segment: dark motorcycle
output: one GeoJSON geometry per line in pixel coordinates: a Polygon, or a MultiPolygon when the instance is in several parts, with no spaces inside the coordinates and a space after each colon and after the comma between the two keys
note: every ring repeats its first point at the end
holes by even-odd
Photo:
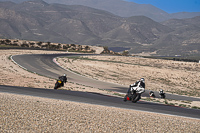
{"type": "Polygon", "coordinates": [[[165,94],[166,93],[159,93],[161,99],[162,97],[164,99],[166,97],[165,94]]]}
{"type": "Polygon", "coordinates": [[[57,80],[55,84],[54,90],[55,89],[57,89],[63,86],[64,86],[64,84],[62,80],[57,80]]]}
{"type": "Polygon", "coordinates": [[[149,94],[150,97],[155,98],[155,95],[153,91],[150,91],[149,94]]]}
{"type": "Polygon", "coordinates": [[[164,98],[163,99],[166,97],[164,91],[161,89],[159,92],[160,98],[164,98]]]}
{"type": "Polygon", "coordinates": [[[131,101],[134,103],[135,103],[141,99],[141,94],[139,93],[137,93],[137,88],[136,88],[133,90],[124,97],[124,101],[128,101],[126,100],[131,101]]]}

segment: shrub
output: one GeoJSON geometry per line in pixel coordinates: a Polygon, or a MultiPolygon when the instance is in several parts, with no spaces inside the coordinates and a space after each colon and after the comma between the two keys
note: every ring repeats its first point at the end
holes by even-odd
{"type": "Polygon", "coordinates": [[[200,107],[194,106],[191,107],[194,109],[200,109],[200,107]]]}

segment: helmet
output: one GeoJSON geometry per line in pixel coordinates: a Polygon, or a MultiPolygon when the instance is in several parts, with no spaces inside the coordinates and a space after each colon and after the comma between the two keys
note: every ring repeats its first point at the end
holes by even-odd
{"type": "Polygon", "coordinates": [[[66,74],[62,75],[65,76],[66,76],[66,74]]]}
{"type": "Polygon", "coordinates": [[[145,82],[145,79],[143,78],[141,78],[140,81],[145,82]]]}
{"type": "Polygon", "coordinates": [[[164,90],[160,89],[159,93],[163,93],[163,91],[164,90]]]}

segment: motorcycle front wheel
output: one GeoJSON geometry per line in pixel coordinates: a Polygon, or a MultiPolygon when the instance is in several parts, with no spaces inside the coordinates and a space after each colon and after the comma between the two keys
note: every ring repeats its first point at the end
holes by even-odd
{"type": "Polygon", "coordinates": [[[58,89],[59,88],[59,84],[58,81],[55,85],[54,89],[58,89]]]}
{"type": "Polygon", "coordinates": [[[139,101],[140,97],[140,94],[134,94],[132,101],[133,103],[137,103],[135,102],[139,101]]]}

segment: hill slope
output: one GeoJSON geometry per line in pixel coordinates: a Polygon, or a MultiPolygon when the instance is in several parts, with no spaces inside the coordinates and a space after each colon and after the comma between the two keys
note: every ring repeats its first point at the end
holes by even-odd
{"type": "MultiPolygon", "coordinates": [[[[129,2],[124,0],[58,0],[44,0],[45,2],[50,3],[56,3],[68,5],[81,5],[90,7],[98,9],[107,11],[119,16],[123,17],[140,16],[145,16],[150,18],[156,21],[160,22],[165,21],[169,19],[175,18],[179,19],[190,18],[197,16],[200,16],[200,12],[182,12],[174,13],[170,14],[152,5],[148,4],[138,4],[133,2],[129,2]]],[[[12,1],[18,3],[25,1],[29,1],[27,0],[0,0],[1,1],[12,1]]]]}
{"type": "Polygon", "coordinates": [[[199,45],[199,17],[194,17],[196,18],[182,20],[178,19],[171,20],[161,23],[156,22],[149,18],[144,16],[137,16],[126,18],[120,17],[105,11],[87,7],[85,6],[72,5],[50,4],[40,0],[35,1],[30,1],[17,4],[9,2],[0,2],[0,38],[13,38],[39,41],[76,44],[93,45],[98,45],[112,47],[122,47],[131,48],[130,53],[155,52],[160,55],[172,55],[177,54],[192,53],[198,54],[200,50],[199,45]],[[175,50],[179,47],[179,51],[175,50]]]}

